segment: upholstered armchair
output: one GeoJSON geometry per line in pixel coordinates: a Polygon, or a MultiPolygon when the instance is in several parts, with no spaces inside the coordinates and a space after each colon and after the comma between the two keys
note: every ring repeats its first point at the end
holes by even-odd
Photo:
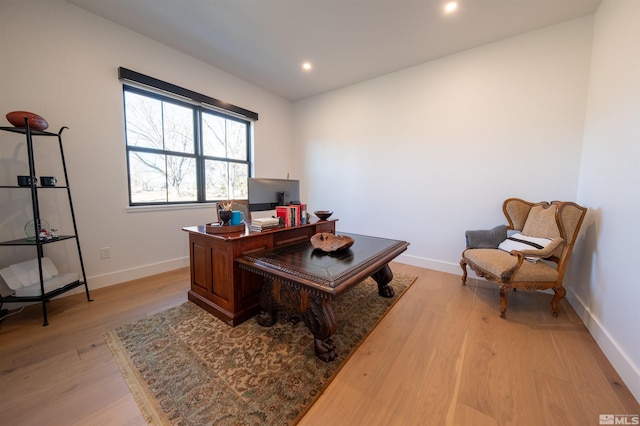
{"type": "Polygon", "coordinates": [[[567,294],[563,285],[564,273],[587,209],[575,203],[558,201],[534,203],[515,198],[504,200],[503,211],[510,225],[496,227],[490,230],[466,231],[467,247],[462,254],[460,264],[463,270],[462,285],[466,284],[468,265],[477,275],[498,283],[501,300],[501,318],[505,317],[507,307],[508,293],[511,289],[539,290],[551,289],[555,292],[551,302],[553,315],[558,316],[558,303],[567,294]]]}

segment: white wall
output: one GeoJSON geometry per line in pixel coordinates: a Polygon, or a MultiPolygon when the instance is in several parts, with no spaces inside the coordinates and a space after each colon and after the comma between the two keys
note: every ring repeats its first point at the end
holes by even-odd
{"type": "Polygon", "coordinates": [[[565,279],[568,298],[635,397],[640,400],[640,346],[635,325],[640,323],[640,290],[632,267],[640,263],[636,247],[640,232],[636,221],[640,195],[634,186],[640,179],[640,57],[638,47],[640,36],[640,2],[635,0],[605,1],[595,17],[595,35],[592,16],[491,44],[294,104],[296,156],[310,209],[334,209],[340,230],[407,239],[412,245],[400,261],[459,274],[458,262],[464,246],[463,230],[486,228],[505,221],[499,206],[505,197],[515,196],[530,200],[574,200],[590,209],[565,279]]]}
{"type": "MultiPolygon", "coordinates": [[[[1,123],[6,112],[20,109],[35,112],[46,118],[55,133],[62,125],[70,127],[62,134],[89,285],[93,288],[188,265],[187,234],[180,229],[184,226],[202,224],[213,219],[213,208],[128,212],[128,203],[122,99],[122,86],[117,77],[117,67],[122,66],[257,112],[261,117],[255,126],[256,175],[261,176],[285,176],[291,163],[291,103],[221,71],[60,0],[50,0],[10,2],[2,0],[0,7],[0,98],[1,123]],[[100,247],[111,247],[112,258],[100,261],[100,247]]],[[[14,148],[20,139],[2,131],[0,158],[4,159],[0,185],[15,184],[15,174],[26,174],[26,164],[19,159],[25,149],[14,148]]],[[[0,203],[1,238],[20,238],[29,210],[15,204],[26,203],[28,196],[13,203],[0,203]]],[[[5,265],[20,257],[31,257],[33,253],[5,248],[0,254],[0,265],[5,265]]],[[[53,227],[59,216],[56,211],[45,214],[53,227]]]]}
{"type": "Polygon", "coordinates": [[[604,1],[596,15],[583,151],[578,196],[578,202],[591,207],[584,226],[583,237],[576,247],[576,267],[572,271],[572,284],[568,289],[568,297],[600,346],[635,395],[640,401],[640,343],[637,327],[640,322],[640,288],[635,267],[640,265],[638,213],[640,209],[640,193],[637,188],[640,177],[640,44],[640,2],[633,0],[604,1]]]}
{"type": "Polygon", "coordinates": [[[592,33],[592,17],[587,17],[488,45],[296,103],[294,109],[296,158],[310,209],[333,209],[338,220],[338,230],[392,237],[409,241],[411,245],[402,258],[404,262],[460,274],[459,261],[466,229],[485,229],[505,222],[501,207],[503,199],[514,196],[533,201],[552,200],[575,200],[578,183],[592,33]]]}
{"type": "MultiPolygon", "coordinates": [[[[458,274],[465,229],[483,228],[505,222],[499,206],[505,197],[516,196],[530,200],[574,199],[590,208],[567,278],[568,298],[638,400],[640,396],[640,348],[635,330],[640,314],[635,305],[640,296],[632,266],[640,262],[635,246],[640,232],[635,220],[640,202],[634,186],[639,180],[640,66],[638,53],[640,2],[633,0],[604,1],[593,24],[592,18],[580,19],[485,46],[307,100],[294,105],[227,74],[59,0],[0,1],[0,111],[27,110],[46,116],[53,131],[66,124],[65,146],[87,270],[92,287],[110,284],[186,264],[187,240],[181,226],[204,223],[212,216],[208,209],[128,212],[121,95],[116,69],[121,65],[260,113],[255,129],[257,176],[299,176],[310,209],[334,209],[339,231],[360,232],[405,239],[412,243],[402,261],[458,274]],[[99,260],[99,247],[111,246],[112,259],[99,260]]],[[[1,164],[0,185],[13,181],[21,168],[17,141],[0,133],[1,164]]],[[[20,235],[28,213],[25,199],[18,209],[0,205],[0,237],[20,235]]],[[[0,253],[0,265],[22,253],[0,253]]]]}

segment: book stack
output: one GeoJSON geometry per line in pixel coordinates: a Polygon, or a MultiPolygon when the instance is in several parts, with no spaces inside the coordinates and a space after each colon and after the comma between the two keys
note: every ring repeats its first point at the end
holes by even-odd
{"type": "Polygon", "coordinates": [[[267,217],[263,218],[258,218],[252,219],[250,227],[250,231],[257,231],[259,232],[265,230],[271,229],[278,228],[280,223],[278,217],[267,217]]]}
{"type": "Polygon", "coordinates": [[[306,204],[292,204],[285,206],[276,206],[276,216],[281,219],[285,227],[299,226],[307,223],[306,210],[306,204]]]}
{"type": "Polygon", "coordinates": [[[300,205],[289,205],[285,206],[276,206],[276,216],[281,219],[285,227],[291,227],[300,225],[300,205]]]}

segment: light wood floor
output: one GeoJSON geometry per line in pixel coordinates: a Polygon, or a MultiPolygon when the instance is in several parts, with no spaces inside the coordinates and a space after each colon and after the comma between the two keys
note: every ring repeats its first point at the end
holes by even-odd
{"type": "MultiPolygon", "coordinates": [[[[520,291],[510,295],[506,321],[499,318],[497,288],[483,281],[470,280],[467,286],[461,286],[459,276],[393,263],[393,272],[419,276],[417,280],[355,353],[299,424],[308,425],[599,425],[599,414],[640,414],[640,407],[613,369],[567,302],[562,300],[560,317],[555,318],[550,315],[550,295],[520,291]]],[[[36,304],[0,323],[0,423],[10,425],[140,425],[144,422],[103,338],[105,331],[184,302],[189,284],[188,269],[184,269],[91,292],[95,302],[87,303],[84,293],[56,299],[49,303],[49,327],[42,327],[41,308],[36,304]]]]}

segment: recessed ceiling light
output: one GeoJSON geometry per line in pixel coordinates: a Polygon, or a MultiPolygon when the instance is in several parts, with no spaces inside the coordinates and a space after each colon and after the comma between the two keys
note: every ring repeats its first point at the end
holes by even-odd
{"type": "Polygon", "coordinates": [[[302,69],[306,71],[310,71],[312,68],[312,64],[309,62],[304,62],[302,65],[302,69]]]}
{"type": "Polygon", "coordinates": [[[457,2],[453,1],[446,3],[444,9],[446,13],[450,13],[454,12],[457,8],[458,6],[457,2]]]}

